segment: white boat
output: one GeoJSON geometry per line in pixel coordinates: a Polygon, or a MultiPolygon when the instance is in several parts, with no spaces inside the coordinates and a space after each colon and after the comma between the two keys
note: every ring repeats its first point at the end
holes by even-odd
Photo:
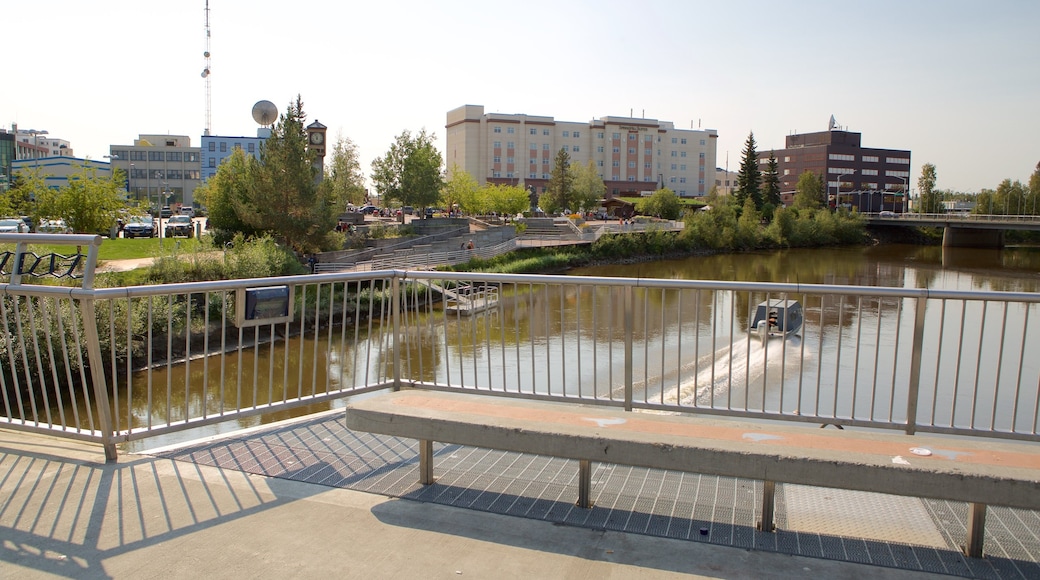
{"type": "Polygon", "coordinates": [[[803,311],[799,302],[794,300],[772,299],[758,304],[754,317],[750,325],[749,332],[764,342],[767,339],[775,337],[785,337],[796,334],[801,328],[803,321],[803,311]]]}

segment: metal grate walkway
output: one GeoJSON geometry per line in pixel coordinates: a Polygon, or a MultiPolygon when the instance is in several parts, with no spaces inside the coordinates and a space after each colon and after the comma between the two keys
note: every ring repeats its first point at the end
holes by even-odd
{"type": "Polygon", "coordinates": [[[417,482],[417,443],[413,440],[353,432],[344,428],[342,411],[319,418],[273,426],[269,429],[153,453],[158,456],[280,478],[576,526],[665,537],[737,547],[974,578],[1013,579],[1040,579],[1040,512],[994,507],[988,508],[984,560],[963,557],[958,544],[965,536],[968,504],[790,485],[777,484],[776,533],[762,533],[755,528],[761,482],[722,477],[594,463],[592,510],[577,509],[576,461],[453,445],[435,445],[438,483],[424,487],[417,482]]]}

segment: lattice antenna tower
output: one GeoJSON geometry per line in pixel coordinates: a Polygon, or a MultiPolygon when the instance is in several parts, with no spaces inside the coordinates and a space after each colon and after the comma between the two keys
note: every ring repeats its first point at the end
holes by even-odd
{"type": "Polygon", "coordinates": [[[206,0],[205,5],[205,38],[204,69],[200,75],[205,79],[205,85],[206,101],[205,105],[206,111],[206,119],[204,135],[209,136],[211,133],[211,123],[212,119],[211,108],[211,82],[210,78],[211,70],[211,59],[210,44],[211,34],[209,18],[209,2],[206,0]]]}

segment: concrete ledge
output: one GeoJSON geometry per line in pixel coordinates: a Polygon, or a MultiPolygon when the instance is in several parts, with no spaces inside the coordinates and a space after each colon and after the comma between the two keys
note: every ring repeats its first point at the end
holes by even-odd
{"type": "Polygon", "coordinates": [[[353,401],[346,408],[346,425],[348,429],[416,439],[420,441],[420,480],[424,485],[434,483],[432,441],[575,459],[579,461],[578,506],[590,507],[590,461],[759,480],[765,482],[759,525],[764,531],[773,531],[773,489],[776,482],[967,502],[973,505],[965,552],[981,558],[986,504],[1040,510],[1040,452],[1026,444],[800,427],[626,411],[606,407],[515,399],[475,394],[409,390],[353,401]]]}

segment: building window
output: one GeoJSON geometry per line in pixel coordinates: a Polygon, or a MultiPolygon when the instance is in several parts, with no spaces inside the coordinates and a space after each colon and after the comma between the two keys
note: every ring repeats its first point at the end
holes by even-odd
{"type": "Polygon", "coordinates": [[[493,148],[496,149],[501,149],[501,142],[499,141],[494,141],[493,144],[493,148]]]}
{"type": "Polygon", "coordinates": [[[530,164],[535,165],[537,164],[537,158],[535,157],[531,157],[530,160],[530,164]]]}
{"type": "Polygon", "coordinates": [[[675,170],[677,169],[677,164],[673,163],[672,163],[670,167],[670,169],[674,171],[675,170]]]}
{"type": "Polygon", "coordinates": [[[875,163],[879,161],[879,157],[877,156],[869,156],[865,155],[863,156],[862,157],[862,161],[865,162],[875,163]]]}
{"type": "Polygon", "coordinates": [[[511,157],[507,157],[507,163],[510,164],[514,164],[514,157],[510,156],[511,157]]]}
{"type": "Polygon", "coordinates": [[[227,153],[227,141],[221,141],[220,144],[220,152],[223,153],[227,153]]]}
{"type": "Polygon", "coordinates": [[[602,146],[597,146],[597,153],[603,153],[604,151],[604,147],[602,146]]]}
{"type": "Polygon", "coordinates": [[[791,171],[790,169],[785,169],[783,173],[784,176],[786,176],[790,175],[791,171]]]}
{"type": "Polygon", "coordinates": [[[687,157],[687,153],[686,151],[682,151],[680,155],[680,156],[684,158],[687,157]]]}
{"type": "Polygon", "coordinates": [[[681,184],[685,184],[686,182],[686,177],[680,177],[679,179],[679,183],[681,184]]]}
{"type": "Polygon", "coordinates": [[[613,147],[613,153],[618,154],[616,153],[620,153],[620,148],[618,147],[613,147]]]}
{"type": "Polygon", "coordinates": [[[671,178],[670,176],[669,182],[674,184],[675,182],[676,184],[676,177],[672,176],[671,178]]]}
{"type": "Polygon", "coordinates": [[[597,132],[597,134],[596,134],[598,139],[603,139],[604,137],[604,132],[597,132]]]}
{"type": "Polygon", "coordinates": [[[864,169],[861,171],[862,175],[871,175],[875,176],[879,174],[877,169],[864,169]]]}
{"type": "Polygon", "coordinates": [[[515,128],[513,127],[508,127],[507,129],[507,133],[510,134],[514,134],[515,132],[515,128]]]}
{"type": "Polygon", "coordinates": [[[706,141],[703,139],[701,139],[700,142],[700,146],[704,146],[706,145],[706,141]]]}
{"type": "Polygon", "coordinates": [[[628,154],[630,155],[634,155],[636,154],[636,150],[634,147],[630,147],[629,149],[628,147],[628,154]]]}
{"type": "Polygon", "coordinates": [[[529,134],[532,135],[537,135],[537,129],[535,128],[530,128],[529,130],[529,134]]]}
{"type": "Polygon", "coordinates": [[[621,135],[620,134],[616,132],[612,134],[612,139],[616,140],[620,139],[621,135]]]}
{"type": "Polygon", "coordinates": [[[548,173],[543,173],[542,175],[542,179],[548,179],[550,178],[550,174],[548,173]]]}
{"type": "Polygon", "coordinates": [[[598,160],[597,162],[597,166],[599,167],[603,167],[604,165],[604,161],[602,160],[598,160]]]}
{"type": "Polygon", "coordinates": [[[686,171],[687,169],[687,165],[685,164],[681,164],[680,166],[680,170],[682,171],[686,171]]]}
{"type": "Polygon", "coordinates": [[[783,160],[786,164],[787,163],[791,162],[791,157],[789,156],[785,156],[783,160]]]}
{"type": "Polygon", "coordinates": [[[909,165],[911,161],[907,158],[900,158],[886,157],[886,163],[891,164],[898,164],[909,165]]]}
{"type": "Polygon", "coordinates": [[[499,156],[494,156],[493,159],[493,163],[501,163],[501,157],[499,156]]]}
{"type": "Polygon", "coordinates": [[[652,136],[650,135],[645,135],[644,138],[644,142],[648,143],[652,143],[652,136]]]}
{"type": "Polygon", "coordinates": [[[216,151],[216,142],[211,140],[208,144],[208,149],[211,153],[216,151]]]}
{"type": "Polygon", "coordinates": [[[644,154],[647,156],[651,156],[652,154],[652,149],[648,148],[644,150],[644,154]]]}
{"type": "Polygon", "coordinates": [[[543,129],[543,136],[549,136],[550,134],[550,130],[548,129],[543,129]]]}
{"type": "Polygon", "coordinates": [[[649,162],[645,162],[644,165],[644,169],[646,169],[648,170],[652,168],[652,164],[649,162]]]}
{"type": "Polygon", "coordinates": [[[677,157],[677,152],[673,150],[673,151],[670,152],[672,158],[673,157],[677,157]]]}
{"type": "Polygon", "coordinates": [[[828,157],[829,160],[842,161],[854,161],[856,156],[849,154],[839,154],[831,153],[828,157]]]}
{"type": "Polygon", "coordinates": [[[673,144],[677,144],[678,140],[676,137],[672,137],[671,139],[671,143],[673,144]]]}
{"type": "Polygon", "coordinates": [[[636,164],[634,161],[629,161],[628,164],[628,168],[633,169],[635,168],[636,164]]]}
{"type": "Polygon", "coordinates": [[[164,161],[164,151],[148,151],[148,161],[164,161]]]}
{"type": "Polygon", "coordinates": [[[567,145],[563,145],[562,148],[562,150],[566,152],[569,151],[569,146],[567,145]]]}
{"type": "Polygon", "coordinates": [[[499,172],[493,172],[493,177],[496,178],[501,178],[501,173],[499,172]]]}
{"type": "Polygon", "coordinates": [[[507,142],[507,149],[511,150],[515,148],[515,142],[509,141],[511,142],[507,142]]]}
{"type": "Polygon", "coordinates": [[[250,153],[255,153],[255,143],[252,143],[252,142],[247,144],[247,151],[250,153]]]}
{"type": "Polygon", "coordinates": [[[571,136],[571,132],[569,131],[564,131],[563,134],[564,137],[569,137],[571,136]]]}
{"type": "Polygon", "coordinates": [[[529,178],[534,179],[538,178],[537,177],[537,173],[531,172],[533,173],[529,173],[529,178]]]}
{"type": "MultiPolygon", "coordinates": [[[[699,154],[699,158],[703,160],[705,158],[705,154],[704,152],[700,152],[699,154]]],[[[768,164],[768,159],[767,162],[768,164]]]]}
{"type": "Polygon", "coordinates": [[[543,147],[543,151],[547,151],[550,150],[550,146],[548,143],[544,143],[542,149],[543,147]]]}
{"type": "Polygon", "coordinates": [[[576,138],[580,138],[580,132],[576,131],[573,132],[573,137],[576,138]]]}
{"type": "Polygon", "coordinates": [[[628,138],[631,142],[632,141],[636,139],[636,134],[634,133],[629,133],[628,138]]]}
{"type": "Polygon", "coordinates": [[[216,166],[216,158],[214,157],[210,157],[208,161],[209,161],[209,167],[211,168],[215,168],[216,166]]]}
{"type": "Polygon", "coordinates": [[[493,128],[493,132],[496,133],[501,133],[501,127],[499,126],[494,126],[493,128]]]}
{"type": "Polygon", "coordinates": [[[681,140],[681,144],[684,145],[688,144],[687,143],[687,139],[686,138],[682,138],[681,140]]]}
{"type": "Polygon", "coordinates": [[[573,151],[575,152],[579,152],[580,148],[578,145],[574,145],[576,146],[573,146],[573,151]]]}
{"type": "Polygon", "coordinates": [[[181,162],[182,160],[182,152],[168,152],[166,156],[168,161],[181,162]]]}
{"type": "Polygon", "coordinates": [[[199,158],[199,153],[193,152],[189,152],[185,154],[184,162],[189,162],[193,162],[191,163],[199,162],[200,156],[199,158]]]}
{"type": "Polygon", "coordinates": [[[185,170],[185,179],[190,180],[200,180],[200,170],[185,170]]]}
{"type": "Polygon", "coordinates": [[[613,160],[612,164],[614,168],[615,167],[620,167],[620,161],[618,160],[613,160]]]}

